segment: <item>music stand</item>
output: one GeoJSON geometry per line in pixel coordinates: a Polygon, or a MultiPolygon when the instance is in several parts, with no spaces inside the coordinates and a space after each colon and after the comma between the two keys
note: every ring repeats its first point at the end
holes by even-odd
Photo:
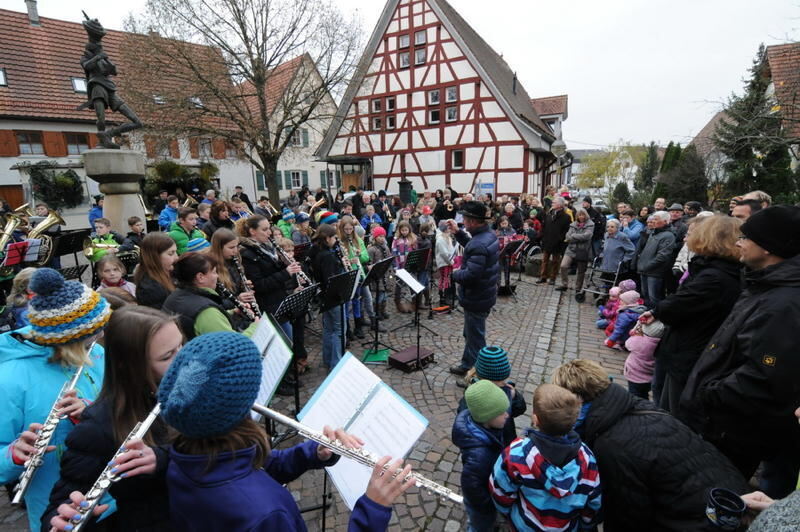
{"type": "MultiPolygon", "coordinates": [[[[427,349],[423,359],[420,346],[421,336],[420,328],[423,327],[419,319],[419,311],[417,307],[415,311],[416,335],[416,348],[409,348],[402,351],[390,358],[390,365],[409,371],[408,364],[408,360],[414,360],[415,364],[411,370],[420,369],[422,372],[429,390],[432,390],[431,386],[426,375],[423,362],[427,363],[432,356],[432,352],[427,349]],[[413,352],[413,355],[409,356],[409,352],[413,352]]],[[[425,288],[407,270],[401,269],[397,271],[397,281],[403,281],[411,290],[417,299],[425,288]]]]}
{"type": "Polygon", "coordinates": [[[519,239],[517,240],[513,240],[507,243],[499,255],[499,261],[502,266],[501,276],[505,276],[506,285],[502,285],[502,277],[500,280],[501,282],[498,288],[498,295],[506,296],[511,295],[516,303],[517,302],[515,292],[516,286],[512,286],[510,283],[510,258],[519,248],[525,240],[519,239]]]}
{"type": "MultiPolygon", "coordinates": [[[[432,248],[425,248],[412,251],[407,255],[404,269],[411,273],[417,273],[425,270],[429,265],[432,248]]],[[[420,324],[419,309],[420,298],[422,290],[414,295],[414,301],[415,305],[414,317],[411,322],[400,326],[394,329],[393,333],[406,327],[421,327],[425,329],[434,336],[438,336],[438,334],[427,326],[420,324]]]]}
{"type": "Polygon", "coordinates": [[[307,242],[302,244],[296,244],[294,248],[294,258],[296,261],[301,263],[304,262],[311,248],[311,242],[307,242]]]}
{"type": "Polygon", "coordinates": [[[7,245],[4,251],[4,257],[2,263],[2,267],[9,267],[21,264],[27,253],[28,245],[28,241],[23,241],[21,242],[14,242],[7,244],[7,245]]]}
{"type": "MultiPolygon", "coordinates": [[[[374,264],[369,270],[364,280],[363,284],[369,289],[369,283],[375,283],[376,296],[375,300],[376,304],[380,299],[382,293],[381,286],[383,279],[394,261],[394,257],[390,256],[374,264]]],[[[369,355],[375,355],[379,352],[378,348],[382,346],[390,351],[396,351],[393,347],[379,341],[380,312],[375,312],[375,321],[373,329],[374,336],[373,340],[362,342],[362,345],[372,344],[372,348],[366,351],[362,358],[362,362],[368,363],[366,360],[369,355]]]]}
{"type": "Polygon", "coordinates": [[[341,340],[342,354],[344,354],[346,349],[346,339],[345,328],[346,318],[344,304],[352,299],[358,283],[359,270],[355,269],[347,272],[330,277],[325,285],[323,292],[323,299],[321,309],[321,313],[338,306],[342,306],[342,315],[341,340]]]}
{"type": "Polygon", "coordinates": [[[520,255],[521,260],[520,265],[520,269],[518,273],[518,277],[517,281],[520,283],[534,284],[533,282],[527,281],[522,278],[522,274],[524,269],[525,263],[530,256],[534,255],[537,251],[541,251],[541,247],[532,242],[528,242],[523,250],[520,255]]]}
{"type": "Polygon", "coordinates": [[[75,264],[79,265],[78,255],[83,249],[83,241],[91,235],[92,229],[88,229],[69,230],[63,231],[57,236],[53,237],[54,242],[53,245],[55,249],[53,256],[60,257],[69,254],[73,254],[75,264]]]}

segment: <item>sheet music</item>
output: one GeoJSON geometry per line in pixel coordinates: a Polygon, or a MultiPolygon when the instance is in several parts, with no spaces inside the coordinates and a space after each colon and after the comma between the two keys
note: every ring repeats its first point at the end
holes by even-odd
{"type": "MultiPolygon", "coordinates": [[[[274,324],[265,316],[260,321],[255,334],[251,338],[257,346],[262,354],[262,375],[260,388],[255,402],[267,407],[284,375],[292,360],[293,352],[275,328],[274,324]]],[[[255,412],[251,411],[250,416],[257,421],[263,416],[255,412]]]]}
{"type": "Polygon", "coordinates": [[[397,277],[405,283],[412,290],[415,295],[423,291],[425,287],[417,281],[418,280],[405,269],[400,269],[396,271],[397,277]]]}
{"type": "Polygon", "coordinates": [[[28,246],[26,254],[23,260],[26,262],[34,262],[38,260],[38,256],[41,243],[41,239],[27,239],[28,246]]]}
{"type": "Polygon", "coordinates": [[[380,383],[380,379],[355,357],[350,352],[341,360],[300,413],[297,418],[304,424],[320,432],[327,425],[335,428],[347,426],[369,395],[374,386],[380,383]]]}
{"type": "Polygon", "coordinates": [[[276,336],[276,332],[268,319],[262,317],[256,330],[250,338],[256,345],[259,351],[263,355],[264,354],[270,341],[276,336]]]}

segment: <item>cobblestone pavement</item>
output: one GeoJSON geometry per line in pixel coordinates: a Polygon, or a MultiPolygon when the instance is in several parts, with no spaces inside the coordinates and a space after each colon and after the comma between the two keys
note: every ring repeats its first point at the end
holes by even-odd
{"type": "MultiPolygon", "coordinates": [[[[528,404],[528,411],[516,421],[519,429],[529,425],[530,403],[536,386],[548,380],[552,370],[564,362],[578,357],[594,359],[602,363],[617,380],[622,380],[623,353],[602,346],[603,334],[595,328],[595,307],[588,301],[580,305],[573,299],[574,292],[558,292],[548,285],[532,285],[532,277],[522,277],[526,282],[518,284],[517,298],[501,297],[487,321],[487,343],[501,346],[509,352],[512,369],[512,378],[528,404]]],[[[431,424],[408,456],[416,471],[459,492],[461,464],[458,450],[450,441],[451,427],[463,390],[456,386],[456,378],[447,369],[459,361],[463,350],[463,316],[459,313],[435,316],[429,321],[426,310],[421,322],[435,331],[438,337],[422,330],[421,346],[435,350],[436,363],[421,372],[408,374],[383,366],[370,366],[381,378],[425,416],[431,424]],[[426,376],[431,388],[426,385],[426,376]]],[[[466,529],[466,515],[461,507],[413,489],[395,504],[390,530],[458,531],[466,529]]],[[[311,331],[321,327],[318,320],[311,324],[306,341],[313,370],[302,378],[301,405],[305,403],[326,374],[319,367],[321,363],[319,337],[311,331]]],[[[313,471],[287,486],[302,508],[318,503],[322,495],[322,472],[313,471]]],[[[326,513],[326,530],[346,530],[350,512],[329,482],[329,491],[333,491],[332,504],[326,513]]],[[[0,532],[23,530],[26,523],[22,513],[11,508],[4,497],[0,505],[0,532]]],[[[407,327],[381,335],[381,340],[399,350],[416,344],[416,329],[407,327]]],[[[321,531],[322,512],[318,510],[303,514],[310,531],[321,531]]],[[[291,398],[277,396],[271,407],[290,415],[294,410],[291,398]]],[[[392,309],[386,327],[391,330],[410,321],[409,315],[398,314],[392,309]]],[[[352,343],[350,349],[359,356],[364,352],[360,344],[352,343]]],[[[296,443],[291,439],[281,446],[296,443]]]]}

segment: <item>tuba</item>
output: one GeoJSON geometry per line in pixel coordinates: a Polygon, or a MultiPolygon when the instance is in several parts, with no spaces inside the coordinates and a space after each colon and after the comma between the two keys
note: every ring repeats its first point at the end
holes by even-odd
{"type": "Polygon", "coordinates": [[[194,199],[191,195],[187,195],[187,199],[183,202],[182,207],[187,208],[196,208],[198,204],[198,201],[194,199]]]}
{"type": "Polygon", "coordinates": [[[40,239],[40,245],[37,260],[32,264],[37,267],[44,266],[50,262],[53,256],[55,249],[54,242],[51,236],[43,233],[51,227],[55,225],[66,225],[66,223],[60,215],[55,210],[48,210],[48,214],[46,218],[39,222],[28,234],[28,239],[40,239]]]}
{"type": "MultiPolygon", "coordinates": [[[[13,233],[22,223],[21,217],[12,213],[10,213],[5,216],[6,221],[5,226],[0,234],[0,254],[4,259],[5,255],[5,249],[13,235],[13,233]]],[[[14,268],[9,266],[0,268],[0,277],[8,277],[14,273],[14,268]]]]}

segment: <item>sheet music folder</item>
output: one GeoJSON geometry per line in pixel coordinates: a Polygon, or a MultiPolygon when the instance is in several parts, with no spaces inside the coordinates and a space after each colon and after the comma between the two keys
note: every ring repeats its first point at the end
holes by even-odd
{"type": "MultiPolygon", "coordinates": [[[[321,385],[298,415],[298,421],[320,432],[325,425],[337,428],[341,427],[365,441],[364,448],[379,457],[388,455],[394,458],[403,457],[407,455],[428,426],[429,421],[348,351],[321,385]]],[[[360,496],[365,493],[371,474],[371,468],[342,457],[336,465],[326,468],[337,489],[351,510],[360,496]]]]}

